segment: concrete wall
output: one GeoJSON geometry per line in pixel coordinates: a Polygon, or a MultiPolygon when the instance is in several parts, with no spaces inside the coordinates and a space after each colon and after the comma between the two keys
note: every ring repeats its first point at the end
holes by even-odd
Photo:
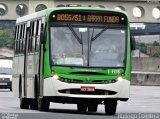
{"type": "Polygon", "coordinates": [[[28,6],[28,1],[26,0],[0,0],[0,4],[5,4],[7,8],[7,12],[6,15],[2,16],[0,16],[0,20],[15,20],[19,17],[16,13],[16,9],[17,5],[22,4],[26,4],[24,5],[28,6]]]}
{"type": "Polygon", "coordinates": [[[99,7],[99,5],[103,6],[106,8],[113,9],[118,6],[120,6],[124,8],[127,13],[129,17],[129,21],[132,22],[145,22],[156,23],[160,23],[160,19],[155,19],[152,15],[152,11],[154,7],[160,6],[160,0],[152,1],[148,2],[148,0],[125,0],[125,2],[121,0],[117,0],[116,2],[113,0],[66,0],[68,1],[64,0],[0,0],[0,4],[5,4],[7,7],[7,11],[8,11],[6,15],[2,16],[0,16],[0,20],[15,20],[19,17],[16,13],[16,6],[19,4],[25,4],[28,9],[27,14],[30,13],[28,14],[35,12],[35,9],[38,4],[43,4],[47,6],[47,8],[51,8],[55,7],[60,4],[66,5],[69,4],[77,4],[81,5],[85,7],[87,7],[90,5],[93,7],[99,7]],[[144,13],[143,16],[140,18],[135,18],[133,15],[133,8],[138,7],[136,6],[141,6],[144,10],[143,9],[144,13]]]}
{"type": "Polygon", "coordinates": [[[36,12],[35,11],[36,6],[40,4],[45,4],[43,5],[47,6],[47,8],[54,8],[55,6],[55,1],[53,0],[28,0],[29,2],[29,14],[36,12]]]}
{"type": "Polygon", "coordinates": [[[160,86],[160,58],[132,58],[132,73],[131,84],[134,85],[149,85],[160,86]]]}
{"type": "Polygon", "coordinates": [[[160,71],[160,58],[132,58],[132,71],[137,71],[152,72],[156,72],[160,71]]]}
{"type": "Polygon", "coordinates": [[[143,73],[132,73],[131,84],[132,85],[145,85],[156,86],[160,86],[160,74],[155,74],[147,73],[149,74],[143,73]]]}
{"type": "Polygon", "coordinates": [[[109,1],[105,0],[67,0],[67,3],[66,0],[55,0],[55,3],[56,5],[61,4],[65,5],[68,4],[77,4],[85,6],[92,5],[92,7],[98,7],[98,5],[102,5],[106,8],[113,9],[118,6],[122,6],[124,8],[128,15],[130,23],[131,22],[149,22],[160,23],[160,19],[157,20],[153,18],[152,13],[153,8],[158,5],[160,5],[160,4],[157,0],[157,2],[149,2],[135,1],[137,2],[133,1],[132,2],[130,1],[121,1],[117,0],[116,2],[113,0],[107,0],[109,1]],[[135,18],[133,15],[133,8],[137,7],[135,6],[139,6],[143,7],[144,11],[144,15],[140,18],[135,18]]]}

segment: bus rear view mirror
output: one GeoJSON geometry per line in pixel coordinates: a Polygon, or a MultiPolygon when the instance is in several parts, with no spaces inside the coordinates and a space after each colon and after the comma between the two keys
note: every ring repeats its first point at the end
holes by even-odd
{"type": "Polygon", "coordinates": [[[45,34],[45,30],[42,30],[40,36],[40,40],[41,44],[45,44],[46,42],[45,34]]]}
{"type": "Polygon", "coordinates": [[[131,50],[135,50],[136,48],[136,46],[135,48],[136,44],[134,36],[131,36],[130,40],[131,38],[131,50]]]}

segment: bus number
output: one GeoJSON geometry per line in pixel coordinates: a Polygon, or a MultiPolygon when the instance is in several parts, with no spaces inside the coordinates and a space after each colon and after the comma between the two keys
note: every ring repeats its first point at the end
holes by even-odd
{"type": "Polygon", "coordinates": [[[81,15],[77,15],[67,14],[57,14],[57,20],[60,21],[82,21],[81,15]]]}
{"type": "Polygon", "coordinates": [[[118,70],[114,69],[116,70],[111,70],[111,73],[114,74],[120,74],[120,70],[118,70]]]}

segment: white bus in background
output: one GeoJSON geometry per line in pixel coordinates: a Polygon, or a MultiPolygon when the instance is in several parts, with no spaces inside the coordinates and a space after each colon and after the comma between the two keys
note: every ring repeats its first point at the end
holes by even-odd
{"type": "Polygon", "coordinates": [[[12,60],[8,59],[0,59],[0,89],[10,89],[11,92],[12,90],[12,60]]]}

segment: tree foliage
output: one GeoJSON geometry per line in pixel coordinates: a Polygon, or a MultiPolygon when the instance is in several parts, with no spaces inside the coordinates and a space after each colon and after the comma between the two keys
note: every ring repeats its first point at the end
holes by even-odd
{"type": "Polygon", "coordinates": [[[143,42],[136,42],[136,49],[139,49],[141,52],[146,54],[147,52],[147,44],[143,42]]]}
{"type": "Polygon", "coordinates": [[[156,41],[154,41],[153,44],[153,46],[160,46],[160,43],[156,41]]]}
{"type": "Polygon", "coordinates": [[[0,21],[0,48],[3,47],[5,47],[13,49],[14,38],[15,26],[15,21],[0,21]]]}
{"type": "Polygon", "coordinates": [[[147,47],[150,47],[148,46],[152,47],[159,46],[160,48],[160,43],[157,41],[152,42],[154,43],[148,43],[140,42],[136,42],[136,49],[137,49],[141,50],[139,51],[150,56],[151,57],[160,57],[160,50],[158,50],[155,52],[149,53],[148,55],[147,51],[147,47]]]}

